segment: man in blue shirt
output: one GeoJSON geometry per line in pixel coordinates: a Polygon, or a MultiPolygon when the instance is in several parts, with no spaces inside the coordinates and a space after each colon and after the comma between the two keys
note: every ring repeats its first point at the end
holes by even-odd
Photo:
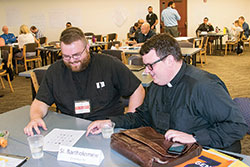
{"type": "Polygon", "coordinates": [[[177,20],[178,22],[181,18],[178,12],[175,8],[175,3],[172,1],[171,0],[168,4],[168,7],[162,11],[161,18],[161,19],[164,23],[165,28],[165,32],[168,33],[174,37],[178,37],[179,35],[178,29],[178,25],[177,20]]]}
{"type": "Polygon", "coordinates": [[[249,25],[245,22],[245,18],[242,16],[240,16],[239,19],[240,24],[241,24],[244,31],[245,38],[248,39],[249,37],[249,25]]]}
{"type": "Polygon", "coordinates": [[[5,44],[10,44],[15,42],[16,40],[16,38],[14,34],[12,33],[8,33],[8,27],[7,26],[3,26],[2,28],[3,34],[0,36],[5,40],[5,44]]]}

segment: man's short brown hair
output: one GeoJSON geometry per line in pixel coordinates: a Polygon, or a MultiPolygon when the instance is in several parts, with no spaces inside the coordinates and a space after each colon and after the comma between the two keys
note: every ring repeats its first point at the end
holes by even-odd
{"type": "Polygon", "coordinates": [[[182,59],[182,55],[180,47],[178,43],[173,37],[166,33],[162,33],[152,37],[143,44],[140,50],[140,55],[142,55],[142,56],[149,53],[150,51],[150,50],[154,49],[155,50],[158,57],[161,58],[165,56],[171,55],[178,61],[182,59]]]}
{"type": "Polygon", "coordinates": [[[60,38],[60,42],[63,42],[65,44],[71,44],[73,42],[80,40],[86,45],[87,43],[87,41],[83,32],[80,28],[76,27],[72,27],[65,29],[61,34],[60,38]]]}

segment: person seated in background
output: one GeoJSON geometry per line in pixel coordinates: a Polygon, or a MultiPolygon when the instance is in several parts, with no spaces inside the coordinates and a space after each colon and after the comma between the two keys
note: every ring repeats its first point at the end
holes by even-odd
{"type": "Polygon", "coordinates": [[[34,43],[35,41],[35,37],[31,34],[27,25],[21,25],[20,28],[19,36],[18,37],[18,43],[19,49],[22,49],[24,45],[25,44],[30,43],[34,43]]]}
{"type": "Polygon", "coordinates": [[[149,39],[156,34],[152,29],[151,31],[150,24],[146,22],[147,23],[143,23],[143,25],[141,27],[141,32],[140,32],[136,35],[135,36],[135,40],[131,41],[126,42],[129,44],[136,44],[137,46],[141,46],[145,41],[149,39]]]}
{"type": "Polygon", "coordinates": [[[1,36],[5,41],[6,46],[7,44],[11,44],[16,42],[16,38],[14,34],[13,33],[9,33],[8,31],[8,27],[7,26],[3,26],[2,28],[3,34],[1,36]]]}
{"type": "Polygon", "coordinates": [[[67,22],[66,25],[66,29],[72,27],[72,26],[71,22],[67,22]]]}
{"type": "MultiPolygon", "coordinates": [[[[22,50],[24,45],[28,43],[34,43],[35,41],[35,37],[31,34],[27,25],[21,25],[20,28],[20,30],[18,38],[18,47],[19,51],[13,55],[15,56],[13,57],[22,57],[22,50]]],[[[32,56],[28,54],[27,54],[26,56],[32,56]]]]}
{"type": "Polygon", "coordinates": [[[234,26],[231,28],[228,38],[232,41],[237,41],[239,39],[240,35],[240,34],[243,30],[240,25],[239,22],[239,20],[237,20],[234,22],[234,26]]]}
{"type": "Polygon", "coordinates": [[[150,126],[160,133],[165,134],[165,139],[175,142],[186,143],[192,143],[197,142],[203,146],[222,149],[240,153],[241,149],[240,139],[246,134],[248,127],[244,120],[236,103],[234,103],[223,81],[217,76],[185,63],[182,58],[182,53],[177,41],[168,34],[163,33],[155,36],[144,43],[141,48],[140,53],[142,55],[143,61],[146,67],[145,72],[150,74],[153,78],[153,84],[152,82],[143,103],[140,107],[136,108],[136,112],[114,117],[108,117],[104,120],[95,121],[90,124],[87,129],[86,136],[90,133],[97,134],[101,132],[101,128],[107,124],[111,124],[111,121],[115,123],[115,128],[125,128],[127,129],[138,128],[142,126],[150,126]]]}
{"type": "Polygon", "coordinates": [[[133,40],[135,36],[135,33],[139,27],[138,23],[136,23],[130,28],[129,33],[129,40],[133,40]]]}
{"type": "Polygon", "coordinates": [[[244,38],[247,39],[249,38],[249,27],[248,23],[245,22],[245,18],[242,16],[240,16],[238,20],[239,20],[239,23],[242,27],[244,31],[244,38]]]}
{"type": "Polygon", "coordinates": [[[140,31],[141,33],[141,27],[144,22],[144,20],[143,19],[139,19],[138,22],[138,28],[135,33],[135,37],[140,31]]]}
{"type": "Polygon", "coordinates": [[[34,36],[37,40],[42,37],[44,37],[44,36],[40,30],[36,27],[35,26],[31,26],[30,29],[30,30],[33,34],[34,36]]]}
{"type": "Polygon", "coordinates": [[[135,109],[142,104],[145,95],[145,91],[141,84],[140,80],[119,60],[113,57],[101,54],[89,52],[90,46],[88,43],[82,30],[76,27],[72,27],[62,31],[60,39],[62,56],[62,60],[58,61],[50,66],[45,75],[39,89],[35,99],[32,103],[30,110],[30,121],[24,129],[25,134],[29,135],[33,135],[33,127],[37,133],[40,134],[38,127],[42,127],[45,131],[47,129],[45,123],[42,118],[46,115],[51,104],[55,103],[61,113],[89,120],[106,119],[107,117],[120,115],[124,115],[124,106],[120,100],[121,96],[129,97],[129,103],[127,112],[135,112],[135,109]]]}
{"type": "Polygon", "coordinates": [[[1,36],[0,39],[0,46],[5,46],[5,41],[1,36]]]}
{"type": "Polygon", "coordinates": [[[199,36],[200,32],[205,31],[207,32],[214,31],[214,29],[212,25],[210,24],[212,23],[208,23],[208,19],[209,18],[205,17],[202,24],[200,24],[196,31],[197,36],[199,36]]]}

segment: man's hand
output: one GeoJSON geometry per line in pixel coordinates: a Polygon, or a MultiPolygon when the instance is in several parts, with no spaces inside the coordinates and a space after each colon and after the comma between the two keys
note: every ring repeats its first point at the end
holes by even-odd
{"type": "Polygon", "coordinates": [[[24,129],[24,133],[29,136],[33,136],[34,135],[33,131],[33,127],[38,135],[39,134],[41,133],[39,129],[39,127],[41,127],[45,130],[47,130],[47,129],[46,125],[42,118],[39,118],[31,120],[28,124],[24,129]]]}
{"type": "Polygon", "coordinates": [[[90,135],[89,134],[89,133],[93,134],[97,134],[101,133],[101,128],[106,124],[110,124],[110,125],[112,124],[111,120],[97,120],[99,121],[95,121],[90,124],[87,129],[86,136],[90,135]]]}
{"type": "Polygon", "coordinates": [[[154,29],[154,25],[152,25],[151,28],[152,31],[154,29]]]}
{"type": "Polygon", "coordinates": [[[193,136],[193,135],[185,133],[180,131],[174,130],[168,130],[165,134],[165,139],[170,141],[171,139],[174,142],[178,142],[186,144],[187,143],[192,143],[196,142],[196,140],[193,136]]]}

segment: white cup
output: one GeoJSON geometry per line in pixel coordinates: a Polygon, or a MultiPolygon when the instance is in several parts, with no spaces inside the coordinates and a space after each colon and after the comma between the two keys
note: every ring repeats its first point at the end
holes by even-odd
{"type": "Polygon", "coordinates": [[[43,151],[44,137],[41,135],[33,135],[35,136],[31,136],[27,138],[31,152],[33,160],[34,159],[38,159],[42,158],[44,154],[43,151]]]}
{"type": "Polygon", "coordinates": [[[111,136],[114,132],[115,123],[112,122],[111,124],[105,124],[101,129],[102,134],[103,138],[110,138],[111,136]]]}

